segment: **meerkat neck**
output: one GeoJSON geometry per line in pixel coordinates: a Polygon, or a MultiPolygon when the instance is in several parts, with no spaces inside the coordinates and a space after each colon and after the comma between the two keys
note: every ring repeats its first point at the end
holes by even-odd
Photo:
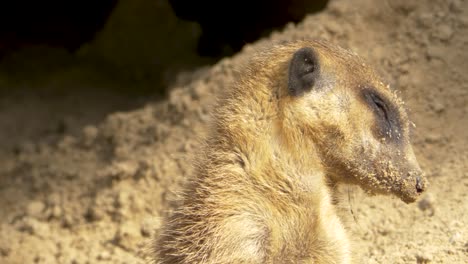
{"type": "Polygon", "coordinates": [[[213,145],[208,145],[210,150],[207,156],[209,162],[201,172],[205,179],[199,180],[198,193],[208,194],[202,199],[205,203],[216,204],[216,212],[221,224],[215,229],[227,236],[219,238],[231,248],[234,242],[243,255],[251,252],[253,263],[288,263],[287,259],[280,258],[284,249],[294,255],[305,254],[314,260],[323,255],[333,256],[323,263],[346,263],[350,252],[346,234],[340,220],[335,212],[329,187],[325,182],[325,176],[317,163],[317,170],[309,171],[312,163],[304,164],[287,151],[282,148],[281,142],[277,142],[271,138],[260,138],[248,144],[234,144],[225,138],[211,139],[213,145]],[[317,249],[314,245],[320,245],[317,249]]]}
{"type": "MultiPolygon", "coordinates": [[[[290,195],[287,202],[290,203],[292,198],[302,201],[327,197],[329,188],[318,155],[313,155],[314,146],[308,146],[312,154],[308,155],[309,158],[303,157],[300,152],[293,149],[280,138],[276,132],[274,121],[269,123],[265,120],[263,126],[264,130],[252,130],[244,129],[239,132],[230,125],[229,130],[225,130],[221,127],[207,143],[207,160],[202,162],[209,170],[202,173],[206,177],[211,178],[210,182],[218,180],[226,182],[229,178],[232,184],[221,187],[237,189],[239,183],[242,187],[249,186],[260,193],[272,192],[282,192],[286,195],[290,195]]],[[[223,127],[229,123],[223,122],[223,127]]],[[[246,121],[246,126],[250,125],[246,121]]]]}

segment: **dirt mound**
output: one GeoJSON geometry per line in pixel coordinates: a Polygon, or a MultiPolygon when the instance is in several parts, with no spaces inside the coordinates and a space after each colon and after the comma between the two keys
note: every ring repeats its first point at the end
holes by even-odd
{"type": "MultiPolygon", "coordinates": [[[[148,104],[139,110],[111,114],[101,124],[84,126],[79,134],[61,136],[55,144],[46,136],[37,137],[34,142],[17,142],[14,151],[2,150],[0,156],[0,263],[143,263],[148,256],[145,247],[153,233],[157,232],[161,216],[171,212],[172,200],[180,185],[191,172],[190,159],[204,134],[214,93],[225,88],[235,77],[235,70],[257,50],[273,41],[309,38],[325,38],[357,52],[375,66],[390,83],[401,91],[416,127],[413,138],[418,158],[431,183],[430,189],[419,203],[407,205],[392,197],[367,197],[359,189],[349,187],[343,205],[352,221],[348,223],[355,241],[356,263],[468,263],[468,191],[468,118],[468,52],[468,2],[456,0],[418,1],[384,1],[378,4],[370,0],[345,1],[336,0],[321,14],[310,16],[298,25],[289,25],[285,30],[244,48],[242,52],[232,58],[226,58],[213,67],[179,75],[167,100],[148,104]]],[[[42,122],[47,123],[49,116],[43,115],[42,122]]]]}

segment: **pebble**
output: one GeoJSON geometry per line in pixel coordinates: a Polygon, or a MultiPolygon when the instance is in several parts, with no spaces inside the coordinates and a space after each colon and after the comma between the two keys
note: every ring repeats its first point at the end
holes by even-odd
{"type": "Polygon", "coordinates": [[[452,0],[450,4],[450,10],[454,12],[462,12],[464,10],[463,7],[463,1],[461,0],[452,0]]]}
{"type": "Polygon", "coordinates": [[[428,132],[425,138],[426,143],[433,144],[441,141],[442,138],[440,134],[431,132],[428,132]]]}
{"type": "Polygon", "coordinates": [[[34,144],[30,142],[21,142],[23,143],[19,143],[15,148],[15,152],[18,154],[23,153],[34,153],[36,149],[37,146],[34,144]]]}
{"type": "Polygon", "coordinates": [[[418,203],[418,207],[420,210],[424,212],[425,211],[429,212],[429,216],[433,216],[435,212],[435,210],[434,206],[435,200],[434,196],[430,193],[426,193],[418,203]]]}
{"type": "Polygon", "coordinates": [[[426,27],[430,27],[432,25],[434,18],[432,13],[423,13],[419,15],[418,19],[419,25],[426,27]]]}
{"type": "Polygon", "coordinates": [[[338,23],[334,23],[331,21],[332,22],[325,25],[326,29],[327,30],[331,33],[337,35],[341,35],[343,30],[342,26],[337,24],[338,23]]]}
{"type": "Polygon", "coordinates": [[[48,225],[37,220],[33,218],[24,218],[19,224],[17,227],[18,230],[22,232],[26,232],[30,234],[35,235],[42,237],[44,237],[48,236],[50,232],[49,233],[50,230],[48,225]]]}
{"type": "Polygon", "coordinates": [[[6,257],[11,253],[11,249],[5,245],[0,245],[0,256],[6,257]]]}
{"type": "Polygon", "coordinates": [[[452,244],[456,244],[462,240],[462,235],[461,233],[457,231],[458,232],[456,232],[450,237],[449,242],[452,244]]]}
{"type": "Polygon", "coordinates": [[[97,260],[110,260],[111,258],[111,254],[107,251],[101,251],[103,252],[99,252],[97,256],[96,255],[97,260]]]}
{"type": "Polygon", "coordinates": [[[40,218],[42,215],[46,207],[44,203],[41,201],[32,201],[27,205],[26,212],[28,216],[36,218],[40,218]]]}
{"type": "Polygon", "coordinates": [[[62,221],[62,227],[67,228],[72,228],[74,225],[76,221],[74,221],[73,217],[71,215],[67,214],[65,214],[64,216],[63,214],[62,221]]]}
{"type": "Polygon", "coordinates": [[[114,238],[116,243],[120,246],[127,249],[132,249],[136,248],[137,243],[141,240],[141,235],[140,237],[141,232],[139,226],[136,224],[132,222],[127,222],[122,224],[121,224],[115,234],[114,238]]]}
{"type": "Polygon", "coordinates": [[[83,130],[83,135],[84,139],[83,141],[86,147],[87,146],[91,146],[97,137],[98,133],[98,129],[94,126],[86,126],[83,130]]]}
{"type": "Polygon", "coordinates": [[[427,252],[423,251],[425,252],[420,252],[415,255],[418,264],[419,263],[428,263],[432,262],[433,258],[433,255],[429,252],[427,252]]]}
{"type": "Polygon", "coordinates": [[[427,48],[427,56],[431,59],[443,59],[445,55],[446,51],[447,50],[443,47],[438,46],[434,45],[432,45],[427,48]]]}
{"type": "Polygon", "coordinates": [[[160,218],[156,217],[147,217],[149,218],[145,218],[141,224],[140,230],[143,237],[148,237],[152,236],[155,232],[156,230],[160,229],[161,225],[161,221],[160,218]]]}
{"type": "Polygon", "coordinates": [[[439,39],[443,41],[447,41],[452,37],[454,32],[451,26],[446,24],[442,24],[436,28],[435,34],[439,39]]]}
{"type": "Polygon", "coordinates": [[[442,102],[438,101],[433,101],[430,105],[431,109],[435,112],[439,114],[445,111],[445,106],[442,102]]]}
{"type": "Polygon", "coordinates": [[[59,205],[55,205],[51,207],[50,207],[47,214],[49,216],[47,217],[56,218],[60,218],[60,217],[62,214],[62,210],[59,205]]]}
{"type": "Polygon", "coordinates": [[[93,205],[87,209],[87,210],[85,214],[85,219],[89,222],[98,221],[103,219],[105,214],[102,209],[97,206],[93,205]]]}
{"type": "Polygon", "coordinates": [[[195,100],[200,100],[202,97],[208,93],[209,93],[207,86],[203,83],[202,82],[198,82],[194,87],[192,91],[192,98],[195,100]]]}

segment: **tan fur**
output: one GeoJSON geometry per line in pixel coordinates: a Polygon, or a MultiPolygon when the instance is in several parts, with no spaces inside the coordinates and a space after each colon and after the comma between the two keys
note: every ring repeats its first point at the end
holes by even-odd
{"type": "Polygon", "coordinates": [[[367,191],[377,193],[393,193],[406,202],[414,201],[418,194],[415,189],[415,177],[422,175],[409,142],[407,117],[402,102],[358,56],[323,41],[300,41],[275,46],[256,55],[241,73],[237,82],[220,100],[215,112],[213,126],[202,155],[198,157],[196,174],[191,180],[184,193],[182,206],[167,220],[155,245],[156,263],[166,264],[189,263],[219,264],[244,263],[351,263],[351,251],[344,227],[337,215],[332,199],[337,183],[357,184],[367,191]],[[385,140],[377,138],[371,132],[375,116],[366,104],[357,94],[364,87],[372,87],[385,96],[399,110],[402,121],[402,145],[386,144],[385,140]],[[299,97],[290,96],[287,91],[289,62],[295,51],[303,47],[312,47],[319,57],[322,77],[318,89],[299,97]]]}

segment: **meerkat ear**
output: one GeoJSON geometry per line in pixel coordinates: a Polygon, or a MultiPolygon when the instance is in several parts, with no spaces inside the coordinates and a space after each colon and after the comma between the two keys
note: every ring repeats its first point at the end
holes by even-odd
{"type": "Polygon", "coordinates": [[[289,67],[289,71],[288,86],[289,94],[293,96],[299,96],[309,91],[313,88],[315,82],[319,75],[319,68],[318,59],[316,54],[311,48],[305,47],[295,52],[291,60],[289,67]]]}

